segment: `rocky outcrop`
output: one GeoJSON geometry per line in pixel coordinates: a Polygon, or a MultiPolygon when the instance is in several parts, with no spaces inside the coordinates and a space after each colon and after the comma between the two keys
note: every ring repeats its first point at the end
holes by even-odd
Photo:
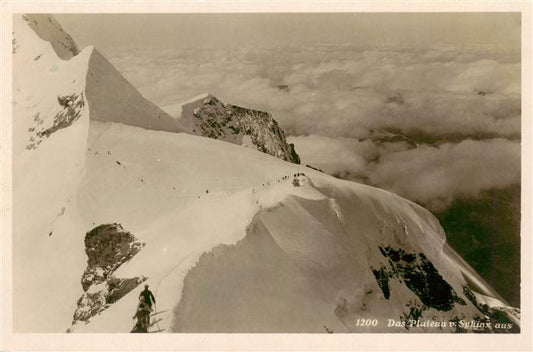
{"type": "Polygon", "coordinates": [[[113,274],[118,267],[129,260],[140,251],[144,244],[137,241],[133,235],[123,229],[121,224],[103,224],[88,232],[85,237],[85,251],[88,257],[87,267],[82,276],[81,282],[84,293],[77,302],[77,307],[74,313],[73,322],[80,321],[87,321],[93,316],[104,310],[111,304],[115,302],[147,279],[142,276],[127,278],[117,278],[113,274]]]}
{"type": "Polygon", "coordinates": [[[72,125],[75,121],[79,119],[82,114],[85,103],[83,95],[83,92],[78,94],[74,93],[66,96],[58,96],[57,99],[60,110],[55,115],[49,126],[43,124],[44,120],[40,117],[40,113],[36,113],[34,116],[35,126],[29,128],[28,131],[30,135],[28,144],[25,148],[29,150],[37,148],[44,138],[47,138],[57,131],[72,125]]]}
{"type": "Polygon", "coordinates": [[[393,278],[397,278],[404,282],[407,287],[428,307],[443,311],[450,311],[455,303],[465,305],[466,303],[443,278],[434,266],[423,253],[407,253],[401,249],[394,249],[389,246],[379,246],[379,250],[384,257],[388,258],[389,266],[372,270],[378,284],[382,291],[385,298],[388,299],[390,295],[389,280],[393,278]]]}
{"type": "Polygon", "coordinates": [[[474,293],[467,284],[463,288],[463,292],[466,298],[482,313],[475,318],[482,328],[481,332],[490,333],[506,333],[510,332],[515,333],[520,333],[520,325],[518,324],[520,320],[520,309],[508,306],[506,307],[491,307],[478,301],[474,293]]]}
{"type": "MultiPolygon", "coordinates": [[[[371,269],[384,297],[388,300],[391,296],[390,280],[397,279],[416,295],[418,299],[409,301],[406,305],[407,310],[400,317],[401,325],[407,330],[418,327],[424,322],[423,316],[430,312],[440,311],[457,312],[456,305],[467,306],[466,300],[460,297],[447,281],[440,275],[438,271],[428,258],[422,253],[408,253],[401,248],[395,249],[389,246],[379,246],[380,253],[388,259],[388,264],[378,269],[371,269]]],[[[464,314],[456,316],[443,323],[455,328],[455,332],[498,333],[515,333],[520,332],[520,310],[510,307],[490,307],[486,304],[479,303],[474,293],[468,285],[463,285],[463,296],[476,308],[476,312],[471,319],[465,319],[464,314]]]]}
{"type": "Polygon", "coordinates": [[[262,111],[244,108],[239,106],[224,103],[211,95],[207,95],[197,100],[183,105],[181,118],[189,127],[191,133],[211,138],[218,139],[256,149],[262,152],[296,164],[300,164],[300,159],[292,144],[287,143],[284,133],[270,113],[262,111]]]}

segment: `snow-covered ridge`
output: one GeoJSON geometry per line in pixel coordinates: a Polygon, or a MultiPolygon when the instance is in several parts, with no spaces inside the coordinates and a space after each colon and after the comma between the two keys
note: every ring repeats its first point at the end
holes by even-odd
{"type": "MultiPolygon", "coordinates": [[[[81,73],[87,75],[82,82],[85,96],[91,109],[90,120],[111,121],[149,129],[173,132],[183,132],[184,130],[180,123],[154,104],[147,100],[93,47],[88,47],[83,51],[85,56],[89,58],[87,62],[74,64],[81,73]]],[[[15,22],[19,23],[17,27],[25,23],[34,31],[33,35],[25,35],[19,36],[16,30],[14,35],[15,53],[19,50],[19,46],[26,44],[20,42],[20,37],[27,41],[26,37],[37,35],[42,41],[32,41],[30,45],[25,46],[36,48],[51,45],[56,55],[63,60],[70,60],[80,53],[74,41],[62,28],[52,16],[41,14],[28,14],[21,17],[15,16],[15,22]]],[[[17,57],[31,57],[36,61],[42,58],[37,51],[34,55],[22,54],[17,57]]],[[[62,74],[72,74],[67,69],[62,74]]],[[[54,65],[49,70],[56,70],[54,65]]],[[[56,66],[62,64],[53,62],[56,66]]],[[[51,60],[56,61],[53,55],[51,60]]],[[[27,34],[27,29],[23,32],[27,34]]]]}
{"type": "MultiPolygon", "coordinates": [[[[84,199],[81,211],[97,224],[109,216],[125,224],[147,245],[141,252],[116,272],[123,278],[144,273],[158,300],[158,329],[170,332],[188,331],[205,332],[277,332],[290,331],[325,332],[323,325],[336,332],[363,331],[391,331],[388,327],[356,328],[350,323],[355,318],[377,317],[381,320],[391,317],[399,320],[411,313],[411,307],[422,313],[422,318],[448,321],[462,314],[468,319],[483,315],[463,293],[465,283],[461,265],[444,254],[445,236],[436,219],[423,208],[388,192],[366,186],[339,180],[232,144],[181,134],[177,136],[154,131],[150,132],[119,125],[95,124],[91,133],[88,171],[79,195],[84,199]],[[418,295],[409,288],[402,277],[387,278],[389,293],[386,298],[373,271],[383,268],[394,270],[380,248],[393,248],[419,257],[422,252],[434,269],[413,274],[444,281],[458,299],[450,306],[427,307],[418,295]],[[135,210],[141,198],[146,207],[141,214],[135,210]],[[101,189],[100,197],[93,197],[96,189],[101,189]]],[[[74,332],[122,332],[131,328],[131,311],[136,302],[136,293],[124,297],[85,325],[76,325],[74,332]]],[[[421,327],[413,331],[432,331],[421,327]]]]}
{"type": "Polygon", "coordinates": [[[132,85],[111,65],[107,59],[94,49],[90,59],[87,71],[87,81],[86,92],[91,110],[91,119],[94,120],[115,122],[148,129],[171,132],[184,132],[185,130],[180,122],[143,97],[136,88],[132,85]]]}
{"type": "MultiPolygon", "coordinates": [[[[223,103],[208,94],[203,94],[180,104],[179,118],[175,118],[143,97],[139,91],[125,79],[97,49],[90,47],[83,50],[89,58],[87,66],[81,65],[80,70],[86,70],[85,86],[83,92],[74,93],[57,99],[68,100],[76,100],[77,104],[86,104],[80,97],[84,94],[90,109],[90,119],[94,120],[115,122],[148,129],[170,132],[185,132],[218,139],[252,148],[290,162],[299,163],[299,157],[292,145],[287,143],[283,132],[269,113],[239,107],[223,103]],[[192,118],[191,109],[196,109],[200,113],[192,118]]],[[[73,40],[50,15],[23,15],[23,19],[45,43],[49,42],[57,55],[63,59],[71,59],[80,52],[73,40]]],[[[79,117],[71,108],[63,107],[67,110],[58,117],[53,129],[61,128],[62,125],[68,124],[79,117]]]]}
{"type": "Polygon", "coordinates": [[[172,104],[161,107],[162,109],[172,116],[176,118],[180,118],[182,114],[183,110],[183,106],[192,103],[206,99],[210,94],[208,93],[201,93],[185,101],[174,104],[172,104]]]}
{"type": "Polygon", "coordinates": [[[61,26],[52,16],[44,14],[24,14],[22,17],[27,23],[42,40],[47,41],[51,44],[59,58],[66,60],[70,59],[80,53],[76,44],[69,34],[64,31],[61,26]]]}

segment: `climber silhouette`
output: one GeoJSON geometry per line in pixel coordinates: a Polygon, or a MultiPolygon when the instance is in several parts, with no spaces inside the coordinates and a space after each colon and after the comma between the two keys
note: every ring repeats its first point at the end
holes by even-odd
{"type": "Polygon", "coordinates": [[[156,302],[155,298],[153,294],[149,289],[149,285],[145,285],[145,286],[144,290],[140,293],[139,297],[144,297],[144,301],[151,309],[153,303],[154,305],[156,302]]]}
{"type": "Polygon", "coordinates": [[[135,326],[131,332],[138,333],[148,333],[148,328],[150,324],[150,317],[151,309],[146,302],[143,296],[139,296],[139,303],[133,319],[137,318],[137,322],[135,326]]]}

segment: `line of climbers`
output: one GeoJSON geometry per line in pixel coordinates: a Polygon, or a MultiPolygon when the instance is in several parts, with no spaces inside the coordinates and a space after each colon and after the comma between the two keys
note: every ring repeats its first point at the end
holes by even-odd
{"type": "Polygon", "coordinates": [[[156,300],[153,294],[149,289],[149,286],[146,284],[144,290],[140,293],[139,298],[139,303],[135,314],[132,319],[137,318],[137,322],[135,326],[131,332],[136,333],[147,333],[150,325],[150,315],[153,310],[151,305],[153,304],[155,309],[156,300]]]}

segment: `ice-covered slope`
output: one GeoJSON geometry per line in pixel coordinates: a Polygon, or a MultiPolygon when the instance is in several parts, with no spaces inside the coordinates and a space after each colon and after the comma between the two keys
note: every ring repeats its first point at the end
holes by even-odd
{"type": "Polygon", "coordinates": [[[188,132],[194,134],[224,141],[255,149],[293,163],[300,164],[300,159],[294,148],[294,145],[287,142],[283,131],[269,113],[224,103],[208,93],[194,98],[181,104],[180,108],[175,105],[168,106],[164,110],[173,111],[179,115],[180,122],[187,126],[188,132]]]}

